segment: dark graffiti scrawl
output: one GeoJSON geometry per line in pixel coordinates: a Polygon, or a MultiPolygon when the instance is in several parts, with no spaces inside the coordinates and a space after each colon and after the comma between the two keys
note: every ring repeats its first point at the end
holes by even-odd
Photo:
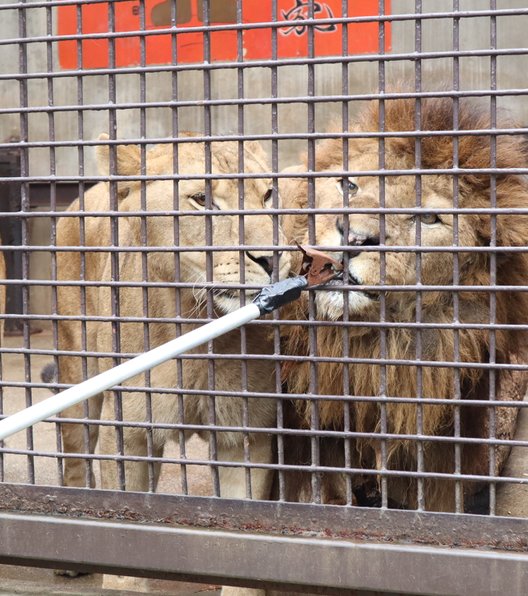
{"type": "MultiPolygon", "coordinates": [[[[292,22],[306,20],[310,18],[310,14],[309,10],[310,0],[295,0],[295,5],[288,11],[282,10],[281,12],[283,19],[292,22]]],[[[313,17],[328,19],[334,18],[331,8],[325,3],[313,2],[313,17]]],[[[289,35],[293,33],[298,36],[302,36],[307,30],[307,25],[294,25],[288,28],[282,28],[279,30],[282,35],[289,35]]],[[[336,25],[332,23],[323,25],[314,25],[314,29],[321,32],[330,32],[338,30],[336,25]]]]}

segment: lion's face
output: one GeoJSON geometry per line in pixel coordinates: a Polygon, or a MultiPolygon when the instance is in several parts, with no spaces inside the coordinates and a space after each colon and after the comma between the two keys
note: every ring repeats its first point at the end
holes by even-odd
{"type": "MultiPolygon", "coordinates": [[[[146,183],[146,203],[149,211],[181,211],[183,215],[169,216],[149,216],[147,222],[148,243],[152,246],[175,246],[190,248],[178,251],[179,259],[167,252],[148,254],[149,270],[156,270],[159,278],[170,281],[174,280],[195,285],[192,291],[196,301],[203,302],[206,293],[201,284],[212,284],[213,301],[219,311],[228,312],[240,307],[240,285],[255,286],[246,291],[246,299],[251,300],[261,286],[289,275],[290,254],[274,252],[272,247],[285,243],[277,218],[264,212],[273,204],[270,178],[249,177],[241,181],[235,178],[214,178],[214,176],[235,175],[240,171],[238,145],[232,142],[212,142],[210,171],[213,177],[208,180],[198,178],[208,171],[205,162],[205,149],[203,143],[180,143],[178,150],[178,171],[180,178],[176,183],[172,180],[153,180],[146,183]],[[243,214],[229,213],[243,210],[243,214]],[[244,250],[236,250],[240,246],[245,246],[244,250]]],[[[157,146],[147,153],[147,174],[152,175],[173,174],[173,152],[166,146],[157,146]]],[[[245,143],[243,159],[245,173],[257,174],[269,171],[263,151],[259,143],[245,143]]],[[[133,183],[126,188],[120,187],[119,194],[127,194],[122,206],[130,210],[141,203],[141,184],[133,183]]],[[[140,220],[135,219],[136,235],[141,235],[140,220]]]]}
{"type": "MultiPolygon", "coordinates": [[[[449,252],[425,252],[418,256],[415,250],[378,251],[380,245],[403,247],[422,246],[453,246],[455,242],[454,220],[451,214],[437,213],[441,209],[453,208],[453,181],[449,176],[421,176],[421,208],[419,214],[403,214],[356,213],[360,209],[378,209],[381,205],[380,179],[376,176],[360,176],[347,179],[332,177],[317,179],[315,189],[316,207],[323,209],[344,209],[344,195],[348,194],[349,213],[345,214],[323,214],[315,216],[315,244],[324,247],[344,247],[338,251],[331,251],[334,257],[344,262],[348,273],[343,279],[331,282],[334,286],[351,285],[375,286],[384,285],[403,285],[414,286],[418,283],[430,285],[451,285],[453,281],[453,255],[449,252]],[[346,184],[348,193],[343,188],[346,184]]],[[[316,295],[317,316],[334,320],[343,317],[344,297],[348,295],[348,306],[351,317],[378,318],[380,293],[375,287],[364,291],[319,291],[316,295]]],[[[384,208],[416,208],[416,176],[386,176],[384,186],[384,208]]],[[[379,166],[377,146],[365,144],[350,153],[349,169],[357,171],[377,170],[379,166]]],[[[475,223],[475,216],[459,215],[456,233],[459,245],[470,246],[481,244],[475,223]]],[[[406,308],[416,303],[416,292],[386,291],[385,296],[386,311],[407,315],[406,308]]],[[[468,253],[459,253],[459,269],[463,284],[464,273],[474,256],[468,253]]],[[[343,170],[343,164],[336,164],[335,170],[343,170]]],[[[430,294],[424,293],[423,300],[428,301],[430,294]]]]}

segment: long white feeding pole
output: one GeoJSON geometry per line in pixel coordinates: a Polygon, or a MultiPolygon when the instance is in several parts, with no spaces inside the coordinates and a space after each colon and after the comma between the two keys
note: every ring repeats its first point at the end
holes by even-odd
{"type": "Polygon", "coordinates": [[[308,286],[305,277],[298,276],[265,287],[254,302],[168,342],[98,375],[0,421],[0,440],[58,413],[69,407],[96,395],[130,378],[239,327],[299,297],[301,290],[308,286]]]}

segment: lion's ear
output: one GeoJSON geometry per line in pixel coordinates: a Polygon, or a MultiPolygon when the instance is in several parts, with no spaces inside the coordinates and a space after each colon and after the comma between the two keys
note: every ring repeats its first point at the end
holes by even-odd
{"type": "MultiPolygon", "coordinates": [[[[117,145],[115,150],[116,154],[116,172],[110,172],[110,146],[106,144],[102,145],[98,145],[96,149],[96,154],[99,171],[101,175],[108,175],[112,173],[117,175],[126,176],[137,175],[140,171],[141,158],[140,149],[137,145],[124,145],[126,144],[117,145]]],[[[104,141],[109,140],[109,136],[104,132],[99,136],[99,140],[104,141]]]]}
{"type": "Polygon", "coordinates": [[[244,149],[250,154],[264,165],[267,170],[268,168],[268,158],[266,153],[264,149],[259,141],[244,141],[244,149]]]}

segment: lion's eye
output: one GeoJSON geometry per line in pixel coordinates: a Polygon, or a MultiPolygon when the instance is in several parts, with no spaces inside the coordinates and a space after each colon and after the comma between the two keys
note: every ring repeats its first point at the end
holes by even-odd
{"type": "Polygon", "coordinates": [[[338,180],[338,187],[342,195],[346,192],[351,197],[356,195],[359,189],[358,185],[351,180],[347,178],[342,178],[338,180]]]}
{"type": "Polygon", "coordinates": [[[200,192],[194,194],[189,197],[191,199],[199,205],[201,206],[205,206],[206,200],[206,198],[205,193],[200,192]]]}
{"type": "Polygon", "coordinates": [[[419,218],[422,224],[427,225],[433,225],[441,222],[440,218],[435,214],[433,213],[427,213],[420,215],[419,218]]]}
{"type": "Polygon", "coordinates": [[[266,207],[271,207],[272,205],[273,191],[270,187],[270,189],[268,189],[264,196],[263,200],[266,207]]]}
{"type": "MultiPolygon", "coordinates": [[[[189,196],[189,199],[199,206],[202,207],[206,207],[206,197],[205,193],[201,192],[199,192],[189,196]]],[[[219,209],[219,208],[215,202],[213,201],[211,205],[212,209],[219,209]]]]}

